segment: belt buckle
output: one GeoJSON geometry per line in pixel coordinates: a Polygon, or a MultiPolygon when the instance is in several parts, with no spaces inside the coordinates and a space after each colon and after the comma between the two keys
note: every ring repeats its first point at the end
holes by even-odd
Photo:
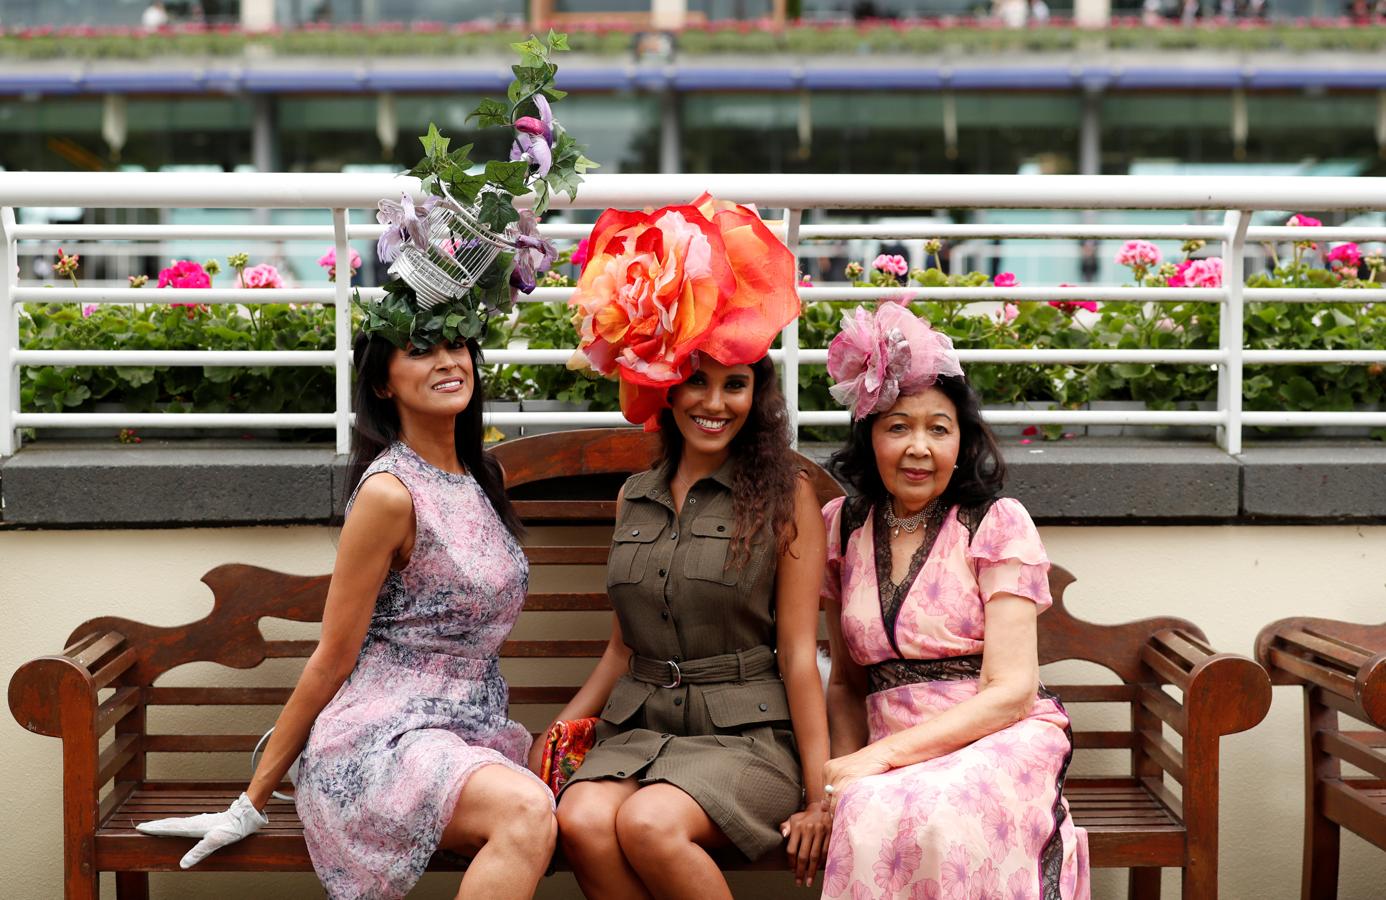
{"type": "Polygon", "coordinates": [[[664,662],[671,668],[673,677],[672,683],[661,685],[662,688],[674,688],[680,686],[682,682],[682,674],[677,662],[671,659],[664,662]]]}

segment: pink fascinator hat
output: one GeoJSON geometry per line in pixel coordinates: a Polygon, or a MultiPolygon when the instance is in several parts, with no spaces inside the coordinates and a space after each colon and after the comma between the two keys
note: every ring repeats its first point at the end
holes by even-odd
{"type": "Polygon", "coordinates": [[[855,420],[886,410],[894,404],[899,396],[918,392],[934,384],[940,375],[963,376],[963,370],[950,338],[932,328],[902,305],[882,302],[874,312],[860,306],[843,315],[842,331],[829,344],[827,370],[836,383],[829,388],[833,398],[850,409],[855,420]]]}

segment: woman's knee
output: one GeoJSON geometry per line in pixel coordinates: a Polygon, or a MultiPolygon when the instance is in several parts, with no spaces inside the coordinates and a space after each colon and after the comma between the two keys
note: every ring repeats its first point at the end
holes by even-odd
{"type": "Polygon", "coordinates": [[[558,827],[551,795],[543,785],[526,785],[514,792],[510,805],[497,816],[495,833],[497,837],[508,838],[516,842],[552,848],[556,840],[558,827]]]}
{"type": "Polygon", "coordinates": [[[620,805],[619,799],[608,796],[609,792],[602,791],[599,784],[589,782],[574,785],[565,792],[557,809],[557,821],[560,839],[569,851],[609,845],[615,840],[617,811],[620,805]]]}
{"type": "Polygon", "coordinates": [[[648,854],[680,844],[687,843],[689,839],[678,815],[673,815],[667,805],[655,802],[655,798],[637,793],[624,802],[616,812],[615,829],[619,842],[628,855],[636,852],[648,854]]]}

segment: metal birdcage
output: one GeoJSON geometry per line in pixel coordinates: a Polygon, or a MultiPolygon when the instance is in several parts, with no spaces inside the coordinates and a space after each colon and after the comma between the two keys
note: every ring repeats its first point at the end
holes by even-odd
{"type": "MultiPolygon", "coordinates": [[[[419,309],[424,311],[467,294],[502,251],[512,252],[516,249],[512,228],[499,235],[479,221],[477,214],[481,201],[465,208],[443,190],[445,194],[427,215],[427,249],[421,249],[409,241],[404,244],[390,271],[405,281],[415,292],[419,309]]],[[[397,201],[381,200],[380,209],[396,215],[403,213],[397,201]]]]}

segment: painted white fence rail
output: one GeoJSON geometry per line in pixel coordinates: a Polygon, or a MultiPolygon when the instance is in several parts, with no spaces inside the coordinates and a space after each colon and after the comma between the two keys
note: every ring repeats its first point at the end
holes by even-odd
{"type": "MultiPolygon", "coordinates": [[[[124,427],[334,427],[338,452],[348,451],[350,423],[350,285],[343,279],[330,288],[161,290],[101,287],[53,289],[21,284],[16,277],[20,241],[181,241],[188,240],[333,241],[338,260],[349,257],[348,241],[379,237],[380,225],[349,225],[348,210],[372,210],[379,199],[419,190],[415,179],[390,175],[140,173],[0,173],[0,457],[18,449],[19,428],[124,427]],[[84,303],[323,303],[335,307],[336,341],[332,351],[35,351],[18,349],[18,304],[56,299],[84,303]],[[314,414],[21,413],[19,367],[40,365],[325,365],[335,370],[335,409],[314,414]],[[332,226],[17,225],[14,209],[25,207],[330,209],[332,226]]],[[[1304,229],[1248,226],[1254,210],[1386,210],[1386,179],[1277,177],[754,175],[599,175],[588,178],[571,209],[646,208],[687,202],[704,191],[782,215],[776,226],[796,256],[803,242],[852,238],[1202,239],[1222,245],[1223,288],[1154,289],[1090,285],[1074,287],[858,289],[843,284],[800,288],[803,300],[867,300],[907,294],[916,299],[1031,302],[1058,300],[1203,302],[1220,307],[1222,342],[1217,350],[964,350],[963,362],[1024,364],[1155,363],[1216,365],[1219,373],[1217,409],[1206,411],[987,410],[987,419],[995,424],[1172,425],[1216,426],[1220,447],[1240,454],[1243,426],[1386,425],[1386,412],[1242,411],[1242,378],[1245,365],[1352,363],[1386,363],[1386,351],[1280,351],[1244,349],[1243,310],[1248,301],[1309,302],[1342,301],[1343,293],[1329,289],[1250,289],[1242,285],[1247,244],[1304,239],[1304,229]],[[973,225],[805,224],[804,214],[816,210],[931,210],[940,209],[1202,210],[1220,213],[1222,223],[1210,226],[1125,224],[973,225]]],[[[774,356],[781,368],[786,399],[796,425],[847,424],[846,412],[798,410],[798,368],[826,362],[826,351],[800,349],[797,323],[790,323],[774,356]]],[[[619,412],[522,412],[491,414],[494,425],[583,426],[621,424],[619,412]]],[[[487,362],[563,365],[571,350],[488,350],[487,362]]],[[[1315,240],[1386,241],[1386,228],[1315,228],[1315,240]]],[[[552,239],[584,238],[588,227],[557,223],[543,229],[552,239]]],[[[1386,303],[1386,289],[1352,291],[1354,303],[1386,303]]],[[[529,301],[565,300],[571,289],[539,288],[529,301]]],[[[362,297],[380,296],[379,288],[363,288],[362,297]]]]}

